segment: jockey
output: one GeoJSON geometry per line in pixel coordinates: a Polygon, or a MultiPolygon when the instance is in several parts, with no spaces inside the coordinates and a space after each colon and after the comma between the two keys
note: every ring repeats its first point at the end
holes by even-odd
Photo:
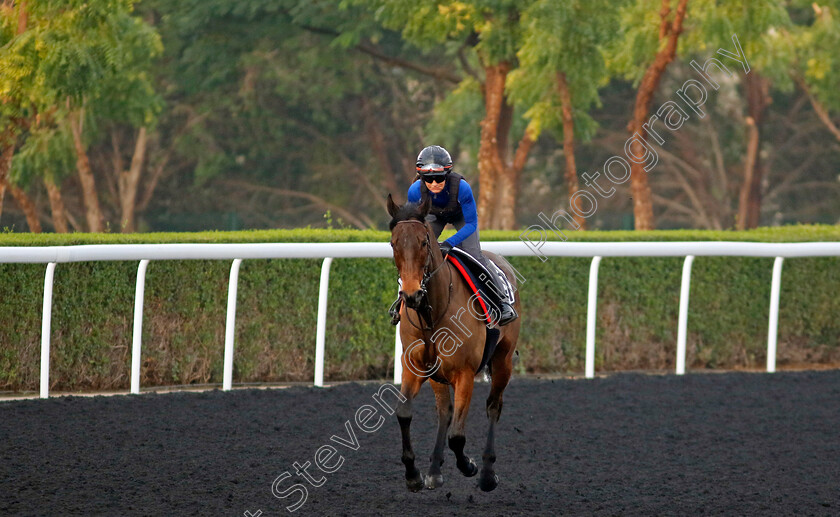
{"type": "MultiPolygon", "coordinates": [[[[447,224],[452,224],[458,231],[439,245],[444,256],[454,247],[463,250],[480,263],[494,282],[496,292],[505,294],[506,290],[499,275],[492,273],[495,269],[489,265],[489,261],[481,252],[479,237],[476,203],[470,185],[462,176],[451,171],[453,163],[449,153],[441,146],[433,145],[423,149],[417,157],[416,167],[419,177],[408,189],[408,202],[419,203],[430,195],[432,203],[429,213],[435,219],[429,222],[437,238],[447,224]]],[[[500,304],[499,326],[503,326],[515,320],[518,316],[514,309],[502,294],[500,304]]],[[[391,307],[392,324],[396,325],[400,320],[399,312],[401,297],[391,307]]]]}

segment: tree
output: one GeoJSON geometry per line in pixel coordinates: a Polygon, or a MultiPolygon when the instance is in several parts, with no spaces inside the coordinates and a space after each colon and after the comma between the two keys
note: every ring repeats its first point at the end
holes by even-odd
{"type": "Polygon", "coordinates": [[[59,233],[69,232],[67,213],[59,186],[64,178],[70,175],[74,167],[75,159],[72,137],[66,124],[59,126],[48,124],[42,126],[36,126],[31,128],[22,146],[13,159],[11,171],[12,184],[16,187],[29,188],[42,181],[47,191],[50,204],[54,229],[59,233]]]}
{"type": "MultiPolygon", "coordinates": [[[[629,149],[631,156],[639,158],[646,155],[641,140],[647,140],[648,133],[644,126],[648,121],[652,100],[668,65],[676,56],[678,40],[683,29],[688,0],[679,0],[674,11],[671,0],[662,0],[657,19],[652,14],[650,7],[652,2],[645,0],[639,0],[622,12],[623,38],[616,44],[613,58],[616,69],[637,84],[636,98],[631,119],[626,126],[633,141],[629,149]]],[[[652,198],[647,172],[642,159],[631,159],[631,188],[636,230],[650,230],[655,228],[652,198]]]]}
{"type": "Polygon", "coordinates": [[[801,21],[788,31],[780,31],[773,36],[774,50],[781,52],[793,46],[795,54],[791,64],[790,72],[793,79],[807,95],[811,105],[820,120],[834,137],[840,142],[840,127],[832,120],[831,111],[840,111],[840,94],[837,87],[840,81],[836,50],[840,44],[840,3],[836,0],[826,0],[822,2],[809,2],[801,1],[793,2],[793,6],[798,9],[797,15],[801,21]],[[807,12],[812,9],[812,13],[807,12]]]}
{"type": "Polygon", "coordinates": [[[166,49],[158,69],[168,108],[159,124],[162,144],[148,155],[154,163],[170,162],[165,186],[191,196],[204,212],[232,211],[234,203],[248,224],[276,226],[291,220],[301,224],[321,224],[326,210],[351,225],[363,228],[375,226],[387,192],[404,191],[415,174],[413,161],[432,103],[446,90],[433,81],[451,75],[443,68],[413,60],[398,34],[375,26],[366,9],[338,10],[338,2],[331,3],[217,0],[196,2],[154,2],[151,15],[158,23],[166,49]]]}
{"type": "Polygon", "coordinates": [[[511,158],[509,147],[510,133],[515,121],[514,108],[507,95],[506,88],[508,75],[517,65],[517,52],[521,44],[522,33],[521,16],[532,2],[494,2],[479,0],[442,3],[426,0],[419,2],[408,1],[358,0],[358,3],[370,6],[384,26],[401,31],[405,40],[425,50],[441,45],[458,57],[461,69],[470,76],[462,80],[458,91],[467,91],[476,83],[483,99],[484,111],[480,126],[480,135],[477,161],[479,173],[478,215],[480,227],[510,229],[516,226],[515,214],[519,182],[519,175],[536,138],[533,130],[524,129],[511,158]],[[475,71],[473,63],[480,69],[480,73],[475,71]]]}
{"type": "MultiPolygon", "coordinates": [[[[603,50],[618,30],[618,17],[615,3],[604,0],[587,2],[556,2],[549,0],[539,0],[529,7],[522,19],[524,35],[522,45],[518,52],[519,67],[510,74],[508,85],[511,96],[517,104],[528,108],[524,116],[530,120],[528,128],[534,141],[544,129],[550,130],[562,142],[566,166],[565,178],[568,197],[573,199],[579,188],[574,146],[576,135],[587,142],[592,136],[597,126],[588,113],[592,106],[599,104],[598,89],[605,84],[609,76],[603,54],[603,50]]],[[[582,215],[575,214],[574,218],[580,229],[586,229],[586,221],[582,215]]]]}
{"type": "MultiPolygon", "coordinates": [[[[791,24],[782,0],[775,0],[759,3],[746,0],[731,0],[720,5],[716,2],[696,2],[688,12],[694,26],[684,39],[684,48],[689,49],[724,49],[730,52],[743,54],[743,62],[740,66],[729,60],[730,65],[735,64],[734,72],[741,80],[746,107],[743,117],[746,139],[743,166],[743,177],[740,188],[736,224],[737,229],[756,228],[759,223],[763,180],[765,172],[761,157],[763,125],[767,108],[772,103],[771,90],[774,84],[786,90],[790,82],[786,77],[790,59],[780,52],[774,41],[774,34],[785,30],[791,24]]],[[[698,57],[702,64],[706,57],[696,50],[684,53],[698,57]]],[[[727,68],[721,72],[731,74],[733,69],[727,68]]],[[[721,50],[717,50],[717,57],[721,57],[721,50]]]]}
{"type": "Polygon", "coordinates": [[[40,232],[40,225],[33,209],[33,205],[24,192],[9,183],[9,174],[19,134],[27,128],[29,123],[28,117],[32,114],[31,100],[27,98],[26,82],[18,80],[26,77],[26,69],[22,58],[6,51],[26,30],[28,22],[28,13],[26,2],[15,2],[7,0],[0,7],[0,35],[3,51],[0,55],[0,70],[5,70],[0,82],[0,122],[3,128],[0,132],[0,208],[1,216],[5,191],[9,189],[25,212],[30,230],[40,232]]]}
{"type": "MultiPolygon", "coordinates": [[[[153,97],[144,68],[150,64],[151,57],[160,49],[160,43],[152,28],[132,15],[134,0],[95,0],[74,4],[55,0],[27,4],[23,2],[16,6],[19,21],[17,33],[6,44],[0,63],[11,72],[1,80],[0,90],[7,104],[16,105],[27,123],[33,118],[40,117],[39,126],[51,121],[56,124],[67,121],[77,156],[77,168],[85,202],[89,231],[102,231],[104,227],[96,184],[87,153],[87,138],[85,131],[97,115],[96,110],[119,98],[121,114],[131,112],[144,103],[144,96],[153,97]]],[[[14,124],[6,123],[6,132],[13,131],[14,124]]],[[[143,121],[151,122],[148,112],[143,121]]],[[[6,137],[4,145],[13,146],[6,137]]]]}
{"type": "MultiPolygon", "coordinates": [[[[761,161],[761,128],[764,113],[771,100],[770,89],[785,67],[786,60],[772,44],[773,32],[783,30],[789,22],[783,2],[779,0],[758,3],[746,0],[716,1],[708,0],[678,1],[674,10],[673,0],[662,0],[656,24],[649,2],[638,1],[624,13],[624,38],[613,54],[614,69],[637,82],[636,104],[628,129],[633,138],[628,155],[631,159],[631,182],[636,229],[651,229],[655,226],[651,193],[644,159],[637,159],[646,155],[641,143],[649,136],[646,126],[652,100],[668,65],[677,54],[701,60],[691,65],[695,68],[711,66],[712,74],[719,71],[733,75],[728,65],[708,65],[705,49],[718,49],[717,54],[739,56],[743,59],[741,77],[747,106],[744,121],[747,143],[744,156],[743,175],[737,219],[739,228],[755,227],[758,223],[763,172],[761,161]]],[[[702,119],[705,114],[697,113],[702,119]]]]}

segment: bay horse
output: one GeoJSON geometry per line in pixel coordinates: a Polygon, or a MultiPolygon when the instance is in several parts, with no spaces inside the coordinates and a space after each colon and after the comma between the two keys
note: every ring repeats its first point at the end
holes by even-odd
{"type": "MultiPolygon", "coordinates": [[[[482,360],[488,328],[485,321],[474,316],[481,314],[478,301],[451,262],[444,259],[431,226],[425,220],[431,206],[429,197],[421,204],[396,205],[389,193],[386,206],[390,215],[391,244],[401,283],[400,336],[404,347],[401,392],[405,400],[397,406],[396,411],[402,437],[402,461],[405,466],[406,485],[409,490],[435,489],[443,484],[441,469],[444,459],[444,438],[455,455],[457,467],[464,476],[471,477],[479,473],[476,464],[464,451],[466,441],[464,431],[474,386],[474,380],[482,360]],[[415,464],[415,455],[411,442],[412,401],[428,377],[434,393],[438,418],[437,436],[427,477],[423,478],[415,464]],[[454,391],[454,409],[450,390],[450,384],[454,391]]],[[[496,488],[499,479],[494,470],[495,455],[494,430],[502,409],[504,391],[512,374],[512,361],[518,338],[521,318],[501,328],[495,351],[487,363],[491,377],[490,393],[485,404],[489,425],[479,484],[481,490],[488,492],[496,488]]],[[[515,288],[513,269],[505,259],[492,253],[485,254],[501,269],[515,288]]],[[[514,308],[521,314],[519,295],[516,291],[514,308]]]]}

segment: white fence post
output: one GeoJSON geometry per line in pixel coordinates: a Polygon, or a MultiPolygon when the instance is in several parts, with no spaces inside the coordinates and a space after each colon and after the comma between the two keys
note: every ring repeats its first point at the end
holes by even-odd
{"type": "Polygon", "coordinates": [[[393,382],[396,386],[401,384],[402,368],[402,344],[400,334],[400,322],[396,325],[395,348],[395,356],[394,369],[394,377],[393,382]]]}
{"type": "Polygon", "coordinates": [[[45,274],[42,317],[41,344],[40,396],[40,398],[48,398],[49,394],[49,375],[50,353],[51,314],[53,291],[54,272],[56,264],[55,262],[49,262],[45,274]]]}
{"type": "Polygon", "coordinates": [[[145,276],[147,267],[149,260],[144,259],[139,262],[136,282],[134,316],[131,373],[131,382],[130,393],[135,394],[140,394],[140,367],[142,336],[143,308],[144,302],[145,276]]]}
{"type": "Polygon", "coordinates": [[[224,357],[223,391],[229,391],[232,386],[233,357],[234,351],[235,327],[236,310],[238,287],[238,275],[242,259],[234,259],[230,270],[228,300],[226,322],[224,357]]]}
{"type": "Polygon", "coordinates": [[[587,324],[586,349],[585,377],[590,379],[594,378],[595,358],[595,341],[596,321],[597,299],[598,272],[601,256],[595,256],[591,263],[589,281],[588,301],[587,324]]]}
{"type": "Polygon", "coordinates": [[[774,263],[772,278],[770,307],[768,337],[767,364],[767,372],[771,373],[776,371],[777,336],[779,305],[781,276],[783,261],[783,257],[776,257],[774,263]]]}
{"type": "Polygon", "coordinates": [[[328,257],[323,260],[320,281],[318,311],[316,333],[316,351],[314,381],[314,385],[318,387],[323,387],[323,383],[325,336],[328,294],[330,267],[333,259],[328,257]]]}
{"type": "MultiPolygon", "coordinates": [[[[91,261],[140,261],[136,288],[131,371],[131,393],[139,393],[144,281],[147,264],[151,260],[196,260],[293,259],[324,258],[321,278],[316,346],[315,385],[323,385],[324,347],[329,271],[332,258],[389,258],[393,252],[385,241],[360,243],[291,243],[137,244],[115,245],[41,246],[35,247],[13,246],[0,247],[0,263],[29,263],[48,264],[45,277],[42,321],[40,392],[42,398],[49,397],[50,335],[54,272],[57,262],[68,263],[91,261]]],[[[487,250],[509,256],[531,256],[536,250],[541,255],[556,257],[592,257],[589,288],[586,347],[586,378],[594,377],[598,266],[602,257],[685,257],[677,345],[677,374],[684,372],[688,301],[690,290],[690,264],[694,256],[751,257],[775,258],[772,280],[768,335],[767,372],[776,370],[778,319],[781,275],[784,258],[840,256],[840,242],[777,243],[700,241],[684,242],[545,242],[537,248],[522,245],[521,241],[485,242],[487,250]]],[[[396,359],[402,351],[397,327],[395,339],[395,382],[400,382],[402,363],[396,359]]],[[[233,340],[226,335],[226,364],[229,350],[233,350],[233,340]]],[[[232,324],[226,328],[226,333],[236,327],[232,324]]],[[[235,322],[235,296],[232,317],[235,322]]],[[[229,312],[231,306],[229,286],[229,312]]]]}
{"type": "Polygon", "coordinates": [[[685,257],[682,273],[679,313],[677,346],[676,369],[676,375],[682,375],[685,373],[686,351],[687,327],[687,321],[690,289],[691,269],[694,258],[693,254],[685,257]]]}

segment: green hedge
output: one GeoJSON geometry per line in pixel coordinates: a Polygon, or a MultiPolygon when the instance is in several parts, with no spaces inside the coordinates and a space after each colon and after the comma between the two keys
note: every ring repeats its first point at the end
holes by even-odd
{"type": "MultiPolygon", "coordinates": [[[[58,265],[55,274],[51,369],[52,390],[128,388],[136,262],[91,262],[58,265]]],[[[144,314],[142,380],[143,386],[222,382],[224,327],[230,261],[154,261],[148,266],[144,314]]],[[[321,260],[244,260],[240,273],[234,382],[312,380],[318,284],[321,260]]],[[[596,369],[673,369],[682,258],[604,258],[600,269],[596,369]]],[[[772,259],[698,257],[693,264],[687,360],[688,368],[751,368],[764,366],[772,259]]],[[[393,367],[393,328],[388,323],[387,308],[395,296],[396,271],[390,259],[336,259],[332,265],[327,332],[325,377],[332,380],[388,377],[393,367]]],[[[583,372],[587,287],[590,259],[515,257],[510,261],[527,280],[521,287],[523,310],[520,370],[530,372],[583,372]]],[[[786,259],[783,272],[779,330],[778,365],[830,363],[840,360],[840,258],[786,259]]],[[[44,265],[0,264],[0,390],[36,390],[39,380],[40,328],[44,265]]],[[[0,246],[34,246],[113,243],[214,242],[308,242],[387,241],[386,231],[306,230],[148,234],[0,234],[0,246]]],[[[792,226],[741,232],[681,231],[629,232],[576,232],[569,236],[574,241],[727,240],[777,242],[840,241],[839,226],[792,226]]],[[[485,232],[483,240],[517,240],[518,232],[485,232]]]]}

